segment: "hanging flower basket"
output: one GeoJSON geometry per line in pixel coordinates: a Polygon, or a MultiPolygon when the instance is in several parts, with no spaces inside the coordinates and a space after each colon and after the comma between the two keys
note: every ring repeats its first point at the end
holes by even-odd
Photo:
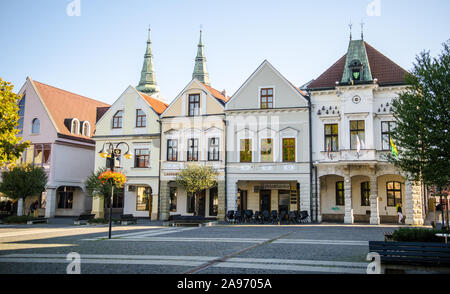
{"type": "Polygon", "coordinates": [[[110,183],[116,187],[119,188],[123,187],[123,186],[126,182],[127,178],[126,177],[123,173],[119,172],[106,171],[102,173],[101,173],[99,177],[99,179],[102,183],[103,184],[108,183],[106,182],[110,183]]]}

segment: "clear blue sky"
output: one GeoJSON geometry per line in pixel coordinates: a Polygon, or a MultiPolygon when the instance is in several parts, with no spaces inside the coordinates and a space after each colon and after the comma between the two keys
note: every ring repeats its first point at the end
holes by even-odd
{"type": "Polygon", "coordinates": [[[366,7],[375,0],[329,0],[301,1],[231,0],[183,1],[179,0],[151,1],[80,0],[81,16],[67,16],[66,7],[73,0],[0,0],[0,77],[13,83],[17,92],[25,81],[26,77],[109,103],[114,102],[128,85],[137,85],[142,65],[148,26],[152,27],[152,44],[157,82],[163,94],[170,102],[191,79],[197,47],[200,25],[202,25],[208,67],[212,86],[220,90],[225,88],[231,96],[264,59],[268,60],[287,78],[296,85],[300,85],[318,76],[346,52],[349,34],[348,23],[352,20],[354,39],[359,38],[361,18],[365,23],[364,35],[367,42],[407,70],[411,69],[416,54],[425,49],[436,55],[441,51],[441,44],[450,38],[450,0],[377,0],[381,5],[380,16],[368,16],[366,7]]]}

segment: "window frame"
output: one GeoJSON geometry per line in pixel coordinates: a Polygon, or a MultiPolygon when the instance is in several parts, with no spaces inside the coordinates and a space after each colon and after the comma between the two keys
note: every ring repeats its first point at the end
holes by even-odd
{"type": "Polygon", "coordinates": [[[264,88],[260,88],[259,95],[260,101],[260,109],[273,109],[274,107],[274,88],[272,87],[266,87],[264,88]],[[271,92],[273,93],[269,94],[269,90],[273,91],[271,92]],[[263,92],[263,91],[266,91],[264,95],[263,92]],[[269,101],[269,97],[270,99],[272,101],[269,101]],[[265,105],[267,107],[262,107],[265,105]]]}
{"type": "Polygon", "coordinates": [[[188,142],[187,154],[186,161],[199,161],[199,139],[197,138],[189,138],[187,144],[188,142]],[[195,153],[195,157],[193,156],[195,153]]]}
{"type": "Polygon", "coordinates": [[[151,188],[147,186],[137,186],[136,189],[136,211],[149,211],[150,207],[151,195],[151,188]],[[147,198],[146,197],[147,201],[146,203],[140,202],[139,204],[138,199],[140,199],[139,194],[139,189],[143,189],[142,188],[144,189],[143,193],[146,194],[147,198]],[[140,204],[142,206],[144,203],[145,207],[144,209],[138,208],[140,204]]]}
{"type": "Polygon", "coordinates": [[[263,162],[273,162],[274,160],[274,142],[273,138],[261,138],[260,141],[260,161],[263,162]],[[264,156],[268,156],[272,158],[262,160],[264,156]],[[265,146],[263,145],[263,141],[266,141],[266,144],[265,146]],[[264,146],[264,150],[263,151],[263,146],[264,146]],[[271,141],[269,142],[271,143],[267,142],[267,141],[271,141]]]}
{"type": "Polygon", "coordinates": [[[328,147],[327,143],[329,139],[330,142],[330,152],[338,152],[339,150],[339,124],[337,123],[333,123],[329,124],[324,124],[324,151],[326,152],[328,151],[328,147]],[[337,131],[335,134],[333,131],[333,126],[336,126],[337,131]],[[333,149],[333,139],[335,139],[336,146],[333,149]],[[330,132],[328,135],[327,132],[327,127],[330,127],[330,132]]]}
{"type": "Polygon", "coordinates": [[[208,153],[207,157],[208,161],[219,161],[220,159],[220,141],[219,137],[211,137],[209,138],[208,139],[208,153]],[[213,145],[212,141],[216,141],[215,142],[213,145]]]}
{"type": "Polygon", "coordinates": [[[287,138],[282,138],[282,162],[296,162],[296,138],[290,137],[285,137],[287,138]],[[285,148],[289,148],[287,149],[290,150],[290,148],[293,148],[293,160],[291,160],[291,158],[289,155],[292,153],[288,152],[287,158],[289,159],[285,159],[285,148]],[[293,142],[294,145],[287,144],[289,145],[285,146],[285,141],[293,141],[293,142]]]}
{"type": "Polygon", "coordinates": [[[123,125],[123,110],[119,110],[114,114],[113,118],[113,122],[112,127],[114,129],[121,129],[123,125]],[[120,116],[118,115],[120,112],[120,116]]]}
{"type": "Polygon", "coordinates": [[[136,148],[138,149],[134,149],[134,159],[135,157],[134,164],[134,168],[149,168],[150,166],[150,150],[147,148],[136,148]],[[142,160],[141,157],[143,157],[143,160],[144,166],[140,166],[141,160],[142,160]],[[140,153],[144,151],[148,152],[146,153],[148,154],[142,154],[140,153]],[[137,153],[139,152],[140,154],[137,153]]]}
{"type": "Polygon", "coordinates": [[[200,114],[200,104],[201,94],[189,94],[188,97],[188,116],[199,116],[200,114]],[[192,101],[191,98],[198,98],[198,102],[196,99],[192,101]],[[192,106],[194,107],[191,107],[192,106]]]}
{"type": "MultiPolygon", "coordinates": [[[[352,136],[353,132],[354,133],[359,136],[360,142],[365,141],[365,120],[349,120],[350,141],[350,150],[355,150],[357,149],[356,144],[356,138],[354,143],[356,147],[352,148],[353,145],[352,136]],[[356,129],[352,129],[352,122],[356,122],[356,129]],[[361,121],[362,122],[364,126],[363,127],[361,130],[360,125],[361,121]],[[363,137],[359,134],[363,133],[363,137]]],[[[362,144],[361,146],[361,151],[362,149],[362,144]]]]}
{"type": "Polygon", "coordinates": [[[361,206],[370,206],[370,194],[371,186],[370,181],[365,181],[360,183],[361,189],[361,206]]]}
{"type": "Polygon", "coordinates": [[[67,187],[65,192],[63,189],[62,191],[58,191],[58,201],[56,207],[58,209],[73,209],[73,193],[74,191],[71,187],[67,192],[67,187]],[[63,200],[62,202],[61,198],[62,196],[63,200]],[[61,208],[61,203],[63,204],[61,208]],[[69,200],[70,198],[70,202],[69,200]]]}
{"type": "Polygon", "coordinates": [[[34,134],[40,134],[40,120],[38,118],[34,118],[32,121],[31,129],[31,133],[34,134]],[[37,131],[35,131],[35,128],[37,128],[37,131]],[[37,122],[37,125],[34,123],[37,122]]]}
{"type": "Polygon", "coordinates": [[[396,126],[396,122],[394,121],[381,121],[381,150],[386,151],[390,151],[391,147],[390,143],[391,135],[392,131],[394,130],[396,126]],[[388,146],[386,150],[384,147],[384,142],[383,137],[386,135],[388,137],[388,141],[387,142],[388,146]],[[387,133],[383,131],[383,124],[384,124],[387,123],[388,129],[387,133]],[[392,129],[391,127],[392,125],[392,129]]]}
{"type": "Polygon", "coordinates": [[[240,158],[240,162],[252,162],[252,139],[248,138],[243,138],[241,139],[240,140],[240,150],[239,154],[240,158]],[[242,150],[242,143],[244,140],[244,150],[242,150]]]}
{"type": "Polygon", "coordinates": [[[336,181],[335,186],[335,200],[336,206],[345,206],[345,186],[344,181],[336,181]],[[342,188],[339,188],[339,183],[342,183],[342,188]],[[342,195],[339,194],[342,193],[342,195]],[[341,200],[343,201],[340,201],[341,200]]]}
{"type": "Polygon", "coordinates": [[[167,147],[166,149],[167,155],[166,157],[167,161],[178,161],[178,139],[167,139],[167,147]],[[173,144],[174,142],[175,144],[174,146],[173,144]],[[171,144],[172,143],[172,146],[171,144]]]}
{"type": "Polygon", "coordinates": [[[136,109],[136,122],[135,127],[138,128],[142,128],[146,127],[146,113],[141,109],[136,109]],[[138,113],[141,112],[142,114],[138,113]]]}
{"type": "Polygon", "coordinates": [[[402,204],[402,182],[396,181],[387,181],[386,184],[386,203],[388,207],[394,207],[398,204],[402,204]],[[390,198],[389,192],[392,192],[393,198],[393,204],[389,204],[389,203],[392,198],[392,195],[390,198]],[[401,200],[399,201],[397,201],[396,193],[397,191],[400,195],[399,199],[401,200]],[[389,183],[392,183],[392,189],[389,189],[389,183]],[[399,184],[399,189],[395,188],[396,184],[399,184]]]}

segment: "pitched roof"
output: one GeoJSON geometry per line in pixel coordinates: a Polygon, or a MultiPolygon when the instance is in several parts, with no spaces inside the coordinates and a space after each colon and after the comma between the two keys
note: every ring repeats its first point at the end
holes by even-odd
{"type": "Polygon", "coordinates": [[[204,83],[200,82],[211,94],[214,97],[220,102],[224,104],[225,103],[231,98],[228,96],[223,95],[222,92],[219,91],[215,89],[210,86],[209,86],[204,83]]]}
{"type": "Polygon", "coordinates": [[[56,125],[59,134],[60,134],[72,137],[85,138],[89,138],[94,134],[97,116],[97,107],[109,107],[108,104],[67,91],[36,81],[31,80],[43,101],[43,102],[48,110],[50,116],[56,125]],[[68,119],[72,119],[76,118],[81,122],[88,121],[90,125],[91,136],[84,136],[81,134],[72,134],[70,131],[70,127],[68,128],[64,122],[68,119]]]}
{"type": "Polygon", "coordinates": [[[149,96],[141,92],[138,93],[149,103],[149,105],[159,114],[160,114],[164,112],[168,106],[169,105],[155,98],[149,96]]]}
{"type": "MultiPolygon", "coordinates": [[[[405,84],[405,75],[409,73],[364,41],[364,46],[366,50],[372,77],[378,79],[378,84],[382,86],[392,84],[405,84]]],[[[312,90],[326,88],[334,88],[336,85],[336,81],[341,81],[344,71],[347,54],[346,54],[340,58],[340,59],[317,78],[308,85],[308,89],[312,90]]]]}

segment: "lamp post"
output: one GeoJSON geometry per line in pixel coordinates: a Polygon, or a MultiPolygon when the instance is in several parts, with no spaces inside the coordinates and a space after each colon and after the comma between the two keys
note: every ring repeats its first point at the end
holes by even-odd
{"type": "MultiPolygon", "coordinates": [[[[102,149],[99,153],[102,158],[108,158],[106,167],[108,168],[108,160],[109,162],[109,166],[111,171],[114,172],[115,164],[115,159],[120,157],[121,153],[121,149],[117,148],[122,144],[127,146],[127,152],[123,155],[127,159],[131,159],[132,155],[129,152],[130,147],[129,146],[126,142],[120,142],[115,145],[115,148],[113,143],[109,142],[105,142],[102,149]],[[105,149],[105,145],[108,145],[108,149],[106,151],[105,149]]],[[[113,201],[114,189],[114,185],[112,185],[111,188],[110,210],[109,215],[109,231],[108,238],[111,239],[112,225],[112,211],[113,201]]]]}

